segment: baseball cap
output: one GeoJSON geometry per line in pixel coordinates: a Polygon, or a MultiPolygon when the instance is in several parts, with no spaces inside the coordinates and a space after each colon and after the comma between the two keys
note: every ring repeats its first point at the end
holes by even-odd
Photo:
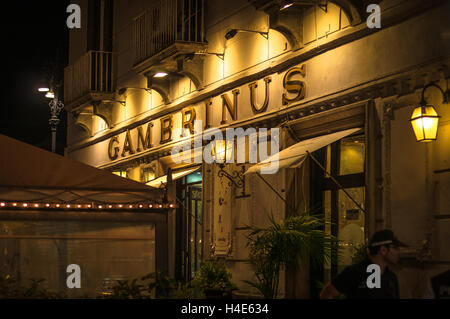
{"type": "Polygon", "coordinates": [[[398,247],[408,247],[408,246],[397,239],[394,234],[391,230],[386,229],[384,230],[378,231],[374,233],[370,241],[369,242],[369,246],[374,247],[384,245],[388,245],[392,244],[398,247]]]}

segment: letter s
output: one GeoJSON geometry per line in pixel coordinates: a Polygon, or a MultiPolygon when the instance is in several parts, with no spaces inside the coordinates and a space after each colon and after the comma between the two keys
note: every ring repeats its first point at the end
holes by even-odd
{"type": "Polygon", "coordinates": [[[303,99],[305,97],[306,89],[304,81],[291,81],[291,77],[296,74],[300,74],[304,78],[306,74],[305,65],[300,66],[302,67],[295,67],[287,71],[283,79],[283,87],[290,93],[296,93],[296,96],[292,98],[288,98],[286,93],[283,93],[282,97],[282,101],[283,105],[303,99]]]}

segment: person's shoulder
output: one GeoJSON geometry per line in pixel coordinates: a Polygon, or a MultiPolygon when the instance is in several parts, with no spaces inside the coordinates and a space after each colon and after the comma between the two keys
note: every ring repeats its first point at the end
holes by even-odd
{"type": "Polygon", "coordinates": [[[359,277],[366,273],[367,267],[367,266],[371,263],[365,260],[346,267],[338,274],[334,280],[335,282],[338,281],[345,280],[349,277],[353,277],[354,278],[359,277]]]}
{"type": "Polygon", "coordinates": [[[372,264],[371,263],[370,260],[366,259],[367,260],[364,260],[346,267],[347,270],[348,268],[348,271],[355,271],[360,272],[358,271],[366,272],[368,265],[372,264]]]}

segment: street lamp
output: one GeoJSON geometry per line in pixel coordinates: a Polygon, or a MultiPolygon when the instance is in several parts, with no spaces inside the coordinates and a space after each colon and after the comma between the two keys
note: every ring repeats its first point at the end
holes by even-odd
{"type": "Polygon", "coordinates": [[[59,115],[61,111],[64,107],[64,105],[61,100],[58,99],[58,90],[53,90],[53,86],[49,88],[42,86],[38,88],[38,92],[47,92],[45,97],[51,99],[49,103],[50,111],[51,115],[49,121],[51,129],[52,135],[52,152],[55,153],[56,151],[56,134],[57,126],[60,122],[59,115]]]}
{"type": "Polygon", "coordinates": [[[420,105],[414,109],[413,113],[410,120],[417,142],[428,142],[433,141],[437,139],[437,132],[439,119],[440,117],[433,106],[427,103],[424,97],[424,94],[427,88],[433,87],[437,88],[442,93],[443,97],[443,104],[448,103],[450,94],[448,90],[444,92],[439,86],[432,82],[427,85],[423,88],[421,98],[420,105]]]}

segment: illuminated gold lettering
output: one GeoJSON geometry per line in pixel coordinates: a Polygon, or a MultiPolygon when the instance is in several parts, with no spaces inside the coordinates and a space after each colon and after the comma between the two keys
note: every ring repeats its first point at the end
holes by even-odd
{"type": "MultiPolygon", "coordinates": [[[[182,115],[182,129],[188,128],[192,136],[194,133],[194,123],[193,123],[196,117],[196,113],[194,108],[193,107],[190,107],[186,108],[181,111],[182,115]],[[187,120],[187,114],[190,114],[189,120],[187,120]]],[[[184,131],[184,129],[180,137],[183,137],[184,131]]]]}
{"type": "Polygon", "coordinates": [[[117,159],[120,148],[117,146],[116,145],[113,149],[113,144],[115,143],[119,144],[118,138],[117,136],[110,138],[108,149],[108,155],[111,161],[117,159]],[[112,155],[112,150],[114,150],[114,152],[112,155]]]}
{"type": "Polygon", "coordinates": [[[205,104],[205,123],[204,130],[208,130],[206,129],[210,128],[209,115],[209,106],[212,104],[211,97],[204,102],[205,104]]]}
{"type": "Polygon", "coordinates": [[[221,95],[222,101],[222,119],[221,124],[225,124],[227,123],[226,118],[226,109],[227,109],[231,116],[231,117],[235,122],[237,119],[238,99],[237,97],[240,92],[238,88],[232,91],[233,97],[233,105],[230,100],[226,94],[221,95]]]}
{"type": "Polygon", "coordinates": [[[138,136],[138,142],[136,151],[139,152],[142,150],[144,150],[148,149],[152,147],[151,142],[151,130],[153,126],[153,124],[152,123],[148,123],[146,132],[145,139],[144,136],[142,126],[140,126],[137,128],[138,136]],[[142,149],[141,149],[141,145],[142,145],[142,149]]]}
{"type": "Polygon", "coordinates": [[[271,77],[266,77],[265,79],[264,77],[265,87],[265,95],[264,102],[261,107],[258,107],[256,101],[256,94],[257,82],[252,82],[254,83],[249,84],[250,92],[250,103],[254,113],[260,113],[264,112],[267,108],[269,103],[269,84],[271,81],[271,77]]]}
{"type": "Polygon", "coordinates": [[[288,92],[292,94],[297,94],[292,98],[288,98],[286,93],[283,93],[282,97],[282,101],[283,105],[293,102],[298,101],[304,98],[306,89],[304,81],[296,81],[290,80],[294,74],[301,74],[303,78],[306,74],[305,65],[300,66],[302,67],[295,67],[287,71],[283,79],[283,86],[288,92]]]}
{"type": "Polygon", "coordinates": [[[169,115],[165,117],[160,119],[161,123],[161,135],[160,144],[163,144],[168,142],[172,140],[172,130],[173,124],[172,115],[169,115]],[[165,135],[168,135],[166,139],[165,136],[165,135]]]}
{"type": "Polygon", "coordinates": [[[129,155],[133,155],[135,152],[132,142],[131,136],[130,134],[130,130],[127,130],[125,137],[125,139],[123,149],[121,155],[123,157],[127,156],[126,155],[126,153],[129,153],[129,155]]]}

